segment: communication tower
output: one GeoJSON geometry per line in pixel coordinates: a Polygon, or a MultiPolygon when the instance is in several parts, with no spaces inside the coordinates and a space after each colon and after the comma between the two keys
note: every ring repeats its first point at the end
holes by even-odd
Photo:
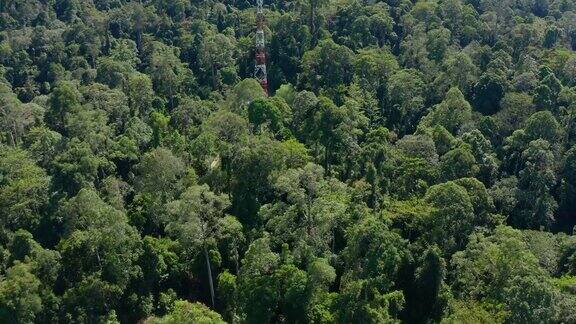
{"type": "Polygon", "coordinates": [[[254,76],[258,81],[264,90],[267,95],[268,93],[268,83],[267,78],[266,59],[265,46],[264,23],[263,0],[257,0],[256,18],[257,26],[255,40],[255,45],[256,49],[255,54],[255,65],[254,76]]]}

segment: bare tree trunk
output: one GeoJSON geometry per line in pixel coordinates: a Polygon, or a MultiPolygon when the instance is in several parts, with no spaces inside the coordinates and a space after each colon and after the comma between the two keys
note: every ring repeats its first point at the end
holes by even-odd
{"type": "Polygon", "coordinates": [[[203,250],[206,262],[210,289],[212,306],[214,309],[215,305],[215,298],[213,280],[212,275],[210,262],[208,252],[206,248],[204,246],[203,250]]]}
{"type": "Polygon", "coordinates": [[[329,176],[331,175],[330,168],[331,146],[330,148],[331,145],[327,145],[325,148],[324,166],[326,175],[329,176]]]}
{"type": "Polygon", "coordinates": [[[9,137],[9,141],[11,145],[11,146],[16,147],[16,139],[15,130],[10,130],[8,133],[9,137]]]}
{"type": "Polygon", "coordinates": [[[333,234],[331,245],[332,249],[331,247],[331,252],[335,253],[335,247],[336,231],[336,227],[334,226],[332,230],[332,236],[333,234]]]}
{"type": "Polygon", "coordinates": [[[574,117],[572,111],[570,111],[568,121],[566,127],[566,132],[564,140],[564,144],[566,147],[569,142],[570,136],[570,129],[572,125],[574,117]]]}
{"type": "Polygon", "coordinates": [[[218,90],[218,84],[216,76],[216,68],[214,64],[212,64],[211,67],[211,74],[213,85],[214,90],[218,90]]]}
{"type": "Polygon", "coordinates": [[[234,251],[234,256],[235,270],[236,270],[235,274],[238,275],[239,271],[239,253],[237,248],[235,246],[234,251]]]}
{"type": "Polygon", "coordinates": [[[316,21],[315,19],[316,13],[317,0],[311,0],[310,3],[310,26],[312,35],[313,45],[316,45],[317,41],[316,21]]]}

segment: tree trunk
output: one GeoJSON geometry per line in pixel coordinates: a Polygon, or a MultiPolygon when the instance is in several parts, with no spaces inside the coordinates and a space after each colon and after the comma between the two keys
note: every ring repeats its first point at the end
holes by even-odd
{"type": "Polygon", "coordinates": [[[332,249],[331,247],[331,252],[335,253],[335,245],[336,241],[335,243],[336,237],[336,227],[334,226],[332,230],[332,236],[333,234],[331,245],[332,249]]]}
{"type": "Polygon", "coordinates": [[[570,137],[570,129],[572,125],[574,117],[573,114],[572,110],[569,114],[568,123],[567,121],[566,130],[567,130],[565,134],[564,143],[565,146],[568,146],[569,141],[570,137]]]}
{"type": "Polygon", "coordinates": [[[216,76],[216,68],[214,64],[212,64],[211,67],[211,74],[213,85],[214,90],[218,90],[218,84],[216,76]]]}
{"type": "Polygon", "coordinates": [[[235,275],[238,275],[239,271],[239,255],[238,250],[235,246],[234,251],[234,255],[235,271],[236,269],[235,275]]]}
{"type": "Polygon", "coordinates": [[[207,269],[209,281],[210,290],[212,306],[213,308],[215,307],[215,303],[214,288],[212,275],[210,262],[207,249],[204,246],[203,250],[206,262],[207,269]]]}
{"type": "Polygon", "coordinates": [[[325,148],[324,166],[326,175],[329,176],[330,176],[330,163],[329,161],[331,153],[330,150],[331,150],[329,146],[327,145],[325,148]]]}
{"type": "Polygon", "coordinates": [[[315,17],[316,15],[316,10],[317,0],[311,0],[310,3],[310,26],[312,37],[313,46],[316,45],[317,40],[316,25],[315,17]]]}
{"type": "Polygon", "coordinates": [[[11,146],[16,147],[16,141],[15,136],[16,138],[15,131],[11,130],[8,133],[9,137],[9,141],[11,145],[11,146]]]}

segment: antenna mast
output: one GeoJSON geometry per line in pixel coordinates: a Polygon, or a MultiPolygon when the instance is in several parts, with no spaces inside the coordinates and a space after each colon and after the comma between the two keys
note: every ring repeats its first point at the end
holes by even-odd
{"type": "Polygon", "coordinates": [[[254,76],[260,84],[264,90],[267,96],[268,94],[268,83],[267,79],[266,58],[265,47],[264,24],[263,4],[263,0],[257,0],[257,4],[256,17],[257,25],[255,41],[255,45],[256,49],[255,54],[255,67],[254,76]]]}

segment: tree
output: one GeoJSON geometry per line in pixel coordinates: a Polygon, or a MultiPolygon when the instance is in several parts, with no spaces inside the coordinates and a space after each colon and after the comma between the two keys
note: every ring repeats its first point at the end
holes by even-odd
{"type": "Polygon", "coordinates": [[[270,248],[268,235],[253,241],[249,246],[244,256],[238,279],[238,293],[240,309],[246,316],[247,322],[252,323],[259,323],[268,322],[272,319],[273,313],[277,306],[279,295],[277,283],[273,279],[273,273],[279,267],[280,258],[278,254],[273,252],[270,248]]]}
{"type": "Polygon", "coordinates": [[[318,166],[310,163],[301,168],[287,170],[279,175],[273,187],[276,192],[276,197],[286,197],[274,203],[262,206],[259,213],[261,218],[266,222],[266,228],[272,235],[271,242],[278,246],[285,242],[293,248],[295,260],[308,260],[313,257],[325,256],[334,251],[337,229],[338,227],[346,224],[346,206],[350,199],[350,195],[346,187],[335,179],[323,180],[324,170],[318,166]]]}
{"type": "Polygon", "coordinates": [[[493,199],[496,209],[499,213],[503,215],[510,215],[516,206],[518,197],[518,189],[517,185],[518,181],[516,177],[507,177],[499,180],[490,188],[490,194],[493,199]]]}
{"type": "Polygon", "coordinates": [[[226,159],[225,163],[228,164],[224,167],[229,167],[232,159],[242,145],[246,142],[249,128],[246,120],[237,114],[224,110],[220,110],[210,116],[210,117],[203,125],[205,128],[207,133],[214,136],[216,140],[218,153],[220,154],[222,159],[226,159]]]}
{"type": "Polygon", "coordinates": [[[496,156],[491,142],[478,130],[473,130],[462,135],[462,140],[469,145],[476,161],[478,161],[479,166],[479,170],[477,178],[484,182],[486,185],[491,185],[498,176],[498,170],[500,162],[496,156]]]}
{"type": "Polygon", "coordinates": [[[431,60],[440,61],[443,59],[451,40],[451,34],[449,29],[443,28],[431,29],[433,30],[428,31],[427,36],[426,48],[428,52],[428,56],[431,60]]]}
{"type": "Polygon", "coordinates": [[[125,287],[138,269],[133,263],[138,257],[140,245],[139,235],[127,222],[127,218],[125,214],[104,202],[95,191],[84,189],[62,206],[59,213],[64,220],[64,239],[60,242],[59,247],[63,257],[64,278],[68,284],[72,284],[90,274],[98,272],[102,279],[108,281],[121,287],[125,287]]]}
{"type": "Polygon", "coordinates": [[[465,99],[463,95],[458,88],[451,88],[446,95],[445,99],[440,104],[436,105],[433,109],[422,121],[426,126],[434,126],[438,125],[442,126],[453,134],[457,134],[458,131],[463,125],[471,120],[472,113],[472,109],[469,103],[465,99]]]}
{"type": "Polygon", "coordinates": [[[278,133],[282,129],[283,125],[283,118],[282,113],[278,107],[270,100],[261,99],[257,99],[248,104],[248,119],[253,126],[254,124],[254,129],[257,130],[262,126],[267,127],[274,133],[278,133]]]}
{"type": "Polygon", "coordinates": [[[539,266],[537,260],[524,243],[521,232],[505,226],[498,226],[493,235],[488,236],[480,233],[472,234],[465,250],[456,253],[453,257],[452,261],[455,266],[455,288],[458,296],[481,300],[492,301],[503,304],[510,313],[509,321],[514,322],[536,320],[545,316],[549,319],[555,316],[553,290],[546,274],[539,266]]]}
{"type": "Polygon", "coordinates": [[[556,304],[558,300],[557,293],[549,282],[533,277],[515,277],[511,283],[511,287],[506,290],[504,298],[508,301],[507,304],[511,315],[508,319],[511,323],[542,322],[557,318],[556,304]]]}
{"type": "Polygon", "coordinates": [[[313,44],[316,45],[319,35],[318,35],[321,25],[319,21],[318,21],[320,17],[318,12],[319,8],[326,4],[326,2],[322,0],[309,0],[309,13],[308,24],[309,24],[312,37],[313,44]]]}
{"type": "Polygon", "coordinates": [[[172,112],[170,120],[170,124],[179,132],[183,134],[194,134],[199,131],[199,126],[205,121],[206,121],[210,114],[218,109],[216,104],[207,100],[198,100],[189,97],[185,97],[180,99],[178,106],[172,112]]]}
{"type": "Polygon", "coordinates": [[[519,174],[518,185],[520,190],[518,212],[519,213],[513,214],[513,221],[519,226],[536,229],[542,226],[546,227],[550,226],[554,219],[554,213],[557,208],[557,204],[550,191],[556,182],[555,167],[555,159],[549,143],[542,139],[529,142],[528,148],[522,154],[522,159],[524,163],[524,167],[519,174]]]}
{"type": "Polygon", "coordinates": [[[196,324],[194,323],[203,324],[222,324],[226,323],[219,314],[211,310],[203,304],[197,302],[193,303],[182,300],[176,300],[174,304],[172,311],[168,314],[162,317],[152,317],[149,321],[149,323],[154,324],[196,324]]]}
{"type": "Polygon", "coordinates": [[[546,30],[546,31],[543,42],[543,46],[546,48],[550,48],[554,47],[554,46],[558,40],[560,35],[560,31],[557,26],[553,25],[550,25],[546,30]]]}
{"type": "Polygon", "coordinates": [[[41,311],[43,306],[40,296],[40,289],[41,283],[39,279],[32,273],[30,264],[22,263],[17,261],[13,266],[6,271],[6,276],[0,280],[0,316],[6,320],[11,322],[26,323],[33,323],[37,314],[41,311]]]}
{"type": "Polygon", "coordinates": [[[504,96],[500,104],[502,109],[494,115],[501,130],[502,134],[509,134],[514,130],[520,128],[528,117],[534,113],[535,109],[532,97],[525,93],[508,92],[504,96]]]}
{"type": "Polygon", "coordinates": [[[424,200],[437,209],[430,214],[429,225],[431,229],[426,235],[429,242],[438,244],[442,251],[448,255],[452,252],[456,251],[465,245],[468,236],[472,231],[474,227],[474,208],[469,195],[465,188],[459,185],[455,182],[451,181],[433,186],[427,190],[424,200]]]}
{"type": "Polygon", "coordinates": [[[138,282],[143,293],[149,293],[156,294],[162,291],[162,286],[167,285],[179,279],[181,275],[184,256],[182,252],[183,247],[179,242],[166,237],[161,238],[157,238],[150,236],[145,236],[142,240],[142,248],[143,250],[138,263],[142,271],[142,276],[138,282]]]}
{"type": "Polygon", "coordinates": [[[336,279],[336,271],[329,263],[327,259],[319,258],[310,263],[307,270],[308,274],[308,303],[306,313],[307,320],[316,323],[324,323],[336,320],[335,316],[336,298],[338,294],[328,292],[328,288],[333,284],[336,279]]]}
{"type": "Polygon", "coordinates": [[[76,285],[65,292],[62,301],[61,312],[63,313],[62,317],[77,321],[90,321],[114,323],[118,323],[115,312],[112,307],[117,304],[122,292],[121,288],[100,279],[95,276],[89,276],[81,281],[76,285]]]}
{"type": "Polygon", "coordinates": [[[356,56],[354,64],[355,68],[355,75],[359,78],[359,82],[362,87],[368,87],[368,90],[376,92],[382,100],[385,93],[385,86],[388,79],[393,74],[399,69],[399,65],[394,55],[383,49],[361,49],[356,56]]]}
{"type": "Polygon", "coordinates": [[[223,218],[219,234],[220,240],[221,251],[223,251],[223,256],[229,260],[226,260],[232,263],[236,272],[239,273],[241,253],[245,247],[246,239],[243,232],[243,224],[238,221],[235,216],[228,215],[223,218]]]}
{"type": "Polygon", "coordinates": [[[111,174],[115,169],[115,165],[103,156],[94,153],[89,143],[84,142],[77,138],[72,138],[60,152],[55,157],[53,161],[55,172],[54,183],[63,190],[73,195],[77,193],[80,189],[93,187],[95,182],[103,175],[111,174]]]}
{"type": "Polygon", "coordinates": [[[122,86],[126,83],[126,76],[134,71],[134,67],[128,62],[124,61],[120,61],[112,57],[100,57],[97,61],[97,80],[102,83],[107,85],[112,88],[118,88],[122,86]]]}
{"type": "Polygon", "coordinates": [[[420,158],[426,160],[431,164],[436,164],[438,161],[438,155],[436,151],[435,143],[431,137],[426,135],[406,135],[400,139],[396,142],[396,146],[401,152],[407,156],[415,158],[420,158]]]}
{"type": "Polygon", "coordinates": [[[462,91],[463,94],[468,95],[470,94],[473,87],[477,81],[479,72],[477,67],[469,55],[463,51],[462,51],[452,55],[448,55],[443,64],[446,71],[445,75],[441,74],[437,77],[440,78],[447,77],[450,81],[452,86],[455,86],[462,91]]]}
{"type": "Polygon", "coordinates": [[[306,122],[305,129],[308,137],[308,141],[314,144],[320,144],[323,151],[323,166],[329,176],[331,172],[331,166],[338,153],[345,153],[348,149],[357,145],[357,137],[362,134],[362,129],[366,122],[366,118],[357,111],[354,106],[348,107],[345,105],[341,107],[336,106],[333,101],[325,97],[321,97],[318,102],[317,107],[310,118],[306,122]]]}
{"type": "Polygon", "coordinates": [[[397,72],[390,77],[387,88],[387,96],[390,107],[387,117],[388,121],[388,126],[393,129],[402,134],[411,132],[415,127],[418,120],[424,111],[425,91],[425,85],[419,72],[413,69],[405,69],[397,72]]]}
{"type": "Polygon", "coordinates": [[[557,121],[550,111],[539,111],[530,116],[526,121],[524,127],[526,134],[531,140],[542,139],[547,141],[551,143],[555,143],[559,139],[561,135],[561,129],[557,121]]]}
{"type": "Polygon", "coordinates": [[[154,98],[154,93],[152,83],[152,81],[148,75],[139,73],[134,73],[129,75],[127,80],[126,89],[131,115],[139,117],[146,120],[151,111],[154,98]]]}
{"type": "Polygon", "coordinates": [[[0,84],[0,126],[2,130],[0,133],[0,141],[12,146],[16,146],[22,143],[24,135],[27,133],[29,129],[36,125],[39,120],[41,120],[44,113],[44,109],[38,105],[33,103],[23,104],[18,99],[6,85],[0,84]]]}
{"type": "Polygon", "coordinates": [[[493,199],[489,194],[484,184],[475,178],[462,178],[454,181],[457,184],[465,188],[470,198],[470,200],[474,209],[475,218],[474,222],[476,226],[483,226],[489,228],[500,225],[503,220],[500,215],[495,215],[494,212],[495,208],[493,199]]]}
{"type": "Polygon", "coordinates": [[[336,13],[328,26],[333,34],[334,39],[339,43],[344,44],[354,49],[365,48],[370,46],[381,47],[392,44],[397,40],[397,36],[394,32],[393,25],[393,18],[391,17],[387,7],[381,4],[370,5],[362,6],[361,4],[353,2],[339,7],[336,13]]]}
{"type": "Polygon", "coordinates": [[[198,56],[202,71],[208,75],[208,80],[211,80],[213,90],[219,90],[222,84],[232,85],[236,81],[237,75],[236,77],[235,65],[236,61],[235,56],[236,48],[235,39],[226,35],[218,33],[207,35],[203,41],[198,56]]]}
{"type": "Polygon", "coordinates": [[[467,144],[463,144],[449,151],[441,157],[440,166],[440,173],[443,179],[448,180],[453,180],[465,177],[473,177],[478,173],[479,169],[474,156],[471,151],[471,147],[467,144]]]}
{"type": "Polygon", "coordinates": [[[130,117],[130,110],[127,97],[123,92],[118,89],[110,89],[106,86],[96,84],[80,89],[87,103],[91,105],[94,109],[106,112],[107,122],[116,133],[121,132],[128,121],[130,117]]]}
{"type": "Polygon", "coordinates": [[[474,92],[474,105],[477,110],[484,114],[491,115],[501,110],[499,104],[505,93],[506,89],[506,83],[502,76],[490,72],[486,72],[480,77],[479,81],[475,84],[473,92],[474,92]]]}
{"type": "Polygon", "coordinates": [[[359,223],[353,226],[347,233],[348,245],[343,252],[345,264],[345,271],[341,280],[341,293],[339,297],[339,320],[349,322],[376,323],[394,321],[404,306],[404,297],[401,291],[394,290],[394,286],[410,255],[406,247],[406,241],[397,234],[389,230],[385,222],[374,215],[366,215],[359,223]]]}
{"type": "Polygon", "coordinates": [[[65,231],[63,239],[58,243],[58,250],[62,256],[62,284],[65,289],[61,307],[62,315],[73,320],[97,321],[103,317],[111,316],[111,312],[121,303],[121,293],[129,287],[130,282],[140,273],[140,269],[136,263],[141,253],[141,242],[140,237],[136,230],[128,224],[125,214],[108,205],[92,190],[84,189],[60,208],[59,213],[64,219],[64,225],[65,231]]]}
{"type": "Polygon", "coordinates": [[[249,104],[253,101],[257,99],[266,97],[265,93],[262,87],[256,79],[248,78],[250,79],[245,79],[237,83],[232,90],[232,91],[228,98],[228,105],[231,111],[237,114],[245,116],[246,111],[249,104]]]}
{"type": "Polygon", "coordinates": [[[561,176],[561,210],[568,211],[573,210],[576,205],[576,146],[573,146],[566,154],[562,169],[561,176]]]}
{"type": "MultiPolygon", "coordinates": [[[[32,234],[25,230],[20,229],[12,235],[11,241],[7,245],[10,255],[7,264],[10,265],[18,261],[30,264],[30,271],[42,282],[41,289],[51,289],[55,283],[59,274],[60,268],[60,256],[58,252],[53,250],[44,249],[41,244],[35,241],[32,234]]],[[[44,297],[51,294],[49,292],[45,292],[44,297]]],[[[44,305],[49,307],[53,305],[44,305]]]]}
{"type": "MultiPolygon", "coordinates": [[[[181,91],[186,91],[191,92],[195,86],[195,79],[191,71],[180,61],[178,49],[158,42],[151,42],[150,46],[152,51],[149,63],[148,72],[153,82],[154,89],[168,101],[169,109],[174,109],[175,105],[175,97],[181,91]]],[[[145,91],[148,89],[144,88],[139,91],[145,91]]],[[[140,98],[140,100],[146,100],[146,98],[140,98]]]]}
{"type": "Polygon", "coordinates": [[[105,111],[98,109],[92,109],[87,106],[82,106],[77,112],[68,116],[65,125],[65,130],[67,134],[71,138],[77,139],[87,144],[95,155],[106,156],[109,152],[113,143],[114,129],[113,125],[107,123],[108,115],[105,111]]]}
{"type": "Polygon", "coordinates": [[[179,195],[182,189],[182,185],[181,181],[184,175],[184,166],[181,160],[172,153],[169,149],[163,148],[157,148],[145,154],[139,164],[134,167],[138,175],[138,179],[136,185],[138,192],[144,195],[151,195],[157,197],[162,204],[179,195]]]}
{"type": "Polygon", "coordinates": [[[347,46],[338,45],[330,39],[321,41],[314,49],[306,52],[302,59],[302,73],[299,75],[298,82],[307,89],[311,89],[316,91],[321,89],[330,90],[334,90],[341,86],[349,84],[352,80],[354,54],[347,46]]]}
{"type": "Polygon", "coordinates": [[[80,100],[81,96],[74,84],[70,82],[62,82],[57,85],[50,97],[50,107],[46,112],[45,118],[46,122],[52,129],[62,133],[64,132],[67,116],[78,111],[80,107],[80,100]]]}
{"type": "Polygon", "coordinates": [[[362,109],[371,122],[371,126],[384,125],[386,115],[383,108],[386,103],[386,85],[391,76],[400,68],[395,57],[388,51],[381,49],[363,49],[357,53],[354,64],[355,71],[354,78],[354,83],[350,87],[349,96],[356,100],[360,101],[362,109]]]}
{"type": "Polygon", "coordinates": [[[383,177],[390,177],[390,179],[395,179],[393,183],[391,181],[385,186],[390,189],[390,193],[399,199],[408,199],[423,196],[430,184],[434,183],[438,177],[438,170],[437,166],[422,158],[418,158],[402,156],[398,157],[391,154],[390,162],[385,164],[383,168],[383,177]]]}
{"type": "Polygon", "coordinates": [[[241,219],[243,223],[249,227],[253,227],[259,225],[260,221],[257,215],[258,211],[262,205],[270,201],[273,196],[272,184],[275,173],[279,172],[285,168],[285,163],[284,158],[287,153],[285,147],[278,142],[272,140],[262,135],[261,137],[251,138],[248,146],[239,149],[234,159],[231,171],[232,175],[230,192],[232,193],[232,200],[234,213],[241,219]]]}
{"type": "Polygon", "coordinates": [[[504,310],[499,310],[493,305],[476,301],[456,301],[452,302],[452,303],[448,312],[441,322],[443,324],[453,324],[465,322],[474,324],[489,323],[505,323],[506,313],[504,310]],[[495,311],[491,308],[496,308],[495,311]]]}
{"type": "Polygon", "coordinates": [[[238,298],[237,277],[226,270],[219,274],[217,280],[217,290],[223,315],[223,318],[229,322],[233,321],[237,315],[236,315],[238,304],[238,298]]]}
{"type": "Polygon", "coordinates": [[[305,52],[310,49],[312,41],[312,35],[309,26],[302,24],[298,16],[290,11],[281,15],[276,22],[276,28],[272,34],[269,46],[270,71],[268,75],[270,79],[270,85],[274,90],[281,82],[288,82],[295,84],[297,80],[297,74],[299,71],[300,61],[305,52]]]}
{"type": "Polygon", "coordinates": [[[318,97],[312,92],[305,90],[297,93],[292,104],[293,115],[291,128],[293,132],[299,140],[304,141],[309,135],[306,128],[307,121],[314,113],[315,109],[318,105],[319,101],[318,97]]]}
{"type": "Polygon", "coordinates": [[[527,146],[530,140],[526,133],[523,129],[519,129],[514,131],[511,135],[507,137],[504,141],[503,149],[506,154],[503,159],[504,169],[511,173],[516,174],[522,167],[522,153],[527,146]]]}
{"type": "Polygon", "coordinates": [[[46,169],[48,169],[56,155],[62,140],[62,135],[45,127],[35,127],[28,132],[26,140],[27,151],[29,151],[39,165],[46,169]]]}
{"type": "Polygon", "coordinates": [[[206,263],[212,306],[215,306],[215,298],[211,264],[209,253],[209,248],[214,245],[219,238],[220,230],[225,209],[229,207],[230,203],[227,197],[223,195],[218,195],[210,191],[207,185],[193,186],[187,189],[178,200],[171,202],[168,207],[171,215],[171,219],[166,227],[166,231],[172,235],[177,237],[183,242],[188,243],[191,247],[200,249],[204,256],[206,263]]]}
{"type": "Polygon", "coordinates": [[[43,210],[47,207],[50,182],[50,177],[46,174],[45,170],[39,167],[32,161],[29,153],[21,149],[7,147],[0,144],[0,221],[3,229],[13,230],[20,229],[27,229],[31,231],[35,230],[40,223],[43,210]]]}
{"type": "Polygon", "coordinates": [[[411,320],[418,321],[423,321],[430,318],[434,319],[441,318],[443,309],[446,305],[446,293],[447,287],[444,282],[446,274],[446,263],[442,256],[442,251],[436,246],[431,246],[425,251],[419,261],[420,266],[416,269],[414,282],[406,294],[406,299],[407,309],[411,310],[409,314],[411,320]]]}
{"type": "Polygon", "coordinates": [[[562,89],[562,84],[552,71],[546,67],[542,67],[540,71],[540,82],[535,91],[535,98],[534,100],[537,107],[541,109],[553,110],[557,109],[555,107],[558,101],[558,96],[562,89]]]}

